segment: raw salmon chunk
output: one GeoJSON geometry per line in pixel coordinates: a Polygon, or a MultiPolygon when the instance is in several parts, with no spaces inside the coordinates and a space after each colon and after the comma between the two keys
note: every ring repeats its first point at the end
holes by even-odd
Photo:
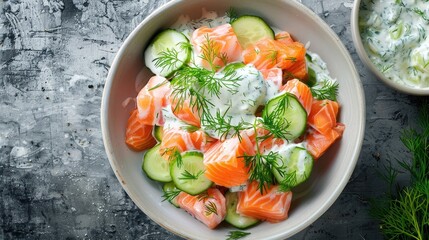
{"type": "Polygon", "coordinates": [[[224,220],[226,213],[226,202],[225,198],[219,190],[215,188],[209,188],[206,195],[203,194],[195,196],[182,192],[176,197],[178,205],[194,217],[209,227],[209,228],[214,229],[218,224],[224,220]]]}
{"type": "Polygon", "coordinates": [[[141,124],[140,120],[138,116],[138,110],[136,109],[131,112],[131,113],[127,123],[125,141],[130,148],[135,151],[142,151],[148,149],[152,147],[156,144],[156,139],[152,136],[153,126],[151,125],[147,125],[141,124]]]}
{"type": "Polygon", "coordinates": [[[137,106],[139,114],[140,122],[147,125],[163,125],[162,108],[168,105],[168,96],[170,92],[170,84],[165,78],[158,76],[153,76],[148,82],[140,91],[137,97],[137,106]]]}
{"type": "Polygon", "coordinates": [[[308,78],[308,71],[306,61],[306,59],[305,58],[295,62],[294,64],[284,70],[283,77],[283,79],[287,81],[288,80],[297,78],[303,81],[306,81],[308,78]]]}
{"type": "Polygon", "coordinates": [[[314,100],[311,108],[311,112],[308,118],[308,124],[320,133],[325,134],[330,133],[331,129],[337,126],[337,116],[339,109],[339,104],[335,101],[324,99],[326,100],[314,100]]]}
{"type": "Polygon", "coordinates": [[[304,83],[297,79],[292,79],[294,80],[289,80],[281,89],[285,91],[293,94],[296,96],[307,112],[307,115],[309,115],[312,108],[313,98],[310,88],[304,83]]]}
{"type": "Polygon", "coordinates": [[[196,64],[210,70],[217,70],[224,66],[228,63],[238,61],[241,59],[242,50],[237,38],[230,24],[226,24],[211,28],[205,26],[197,29],[193,32],[191,40],[196,54],[195,60],[196,64]]]}
{"type": "Polygon", "coordinates": [[[306,50],[303,44],[298,42],[295,42],[287,44],[282,42],[266,38],[264,38],[255,43],[255,44],[248,47],[243,51],[243,62],[246,64],[253,64],[259,70],[272,68],[277,67],[282,69],[286,69],[292,66],[297,62],[305,59],[306,50]]]}
{"type": "Polygon", "coordinates": [[[187,98],[179,107],[177,101],[171,94],[170,98],[171,108],[173,113],[176,117],[184,122],[193,126],[200,127],[200,119],[198,111],[196,107],[197,106],[192,107],[190,106],[190,102],[187,98]]]}
{"type": "Polygon", "coordinates": [[[163,132],[163,136],[160,147],[160,153],[164,159],[169,160],[170,156],[175,152],[173,151],[178,151],[179,153],[191,150],[200,150],[204,152],[207,148],[211,146],[215,140],[209,137],[206,133],[201,130],[190,132],[184,129],[180,128],[164,128],[163,132]]]}
{"type": "Polygon", "coordinates": [[[323,134],[319,132],[314,130],[309,132],[306,136],[304,142],[306,143],[306,147],[307,149],[313,157],[315,159],[317,159],[321,157],[326,151],[335,141],[341,137],[345,129],[345,125],[341,123],[337,123],[337,125],[329,130],[325,133],[323,133],[323,134]]]}
{"type": "Polygon", "coordinates": [[[292,192],[283,192],[279,191],[279,186],[275,185],[271,186],[262,194],[258,187],[258,183],[255,181],[248,184],[246,190],[242,192],[239,192],[238,197],[239,198],[237,208],[237,212],[245,216],[252,217],[262,220],[265,220],[271,222],[278,222],[287,219],[290,206],[292,198],[292,192]]]}
{"type": "Polygon", "coordinates": [[[247,134],[242,134],[241,142],[238,137],[231,138],[222,142],[220,141],[216,143],[208,149],[204,156],[204,164],[206,168],[206,172],[205,173],[206,177],[218,185],[226,187],[231,187],[244,184],[248,178],[248,167],[246,167],[244,158],[243,157],[245,154],[250,155],[254,155],[254,145],[247,134]]]}
{"type": "Polygon", "coordinates": [[[293,43],[294,41],[291,36],[288,32],[282,31],[284,32],[280,32],[275,35],[275,40],[277,40],[278,41],[286,44],[293,43]]]}

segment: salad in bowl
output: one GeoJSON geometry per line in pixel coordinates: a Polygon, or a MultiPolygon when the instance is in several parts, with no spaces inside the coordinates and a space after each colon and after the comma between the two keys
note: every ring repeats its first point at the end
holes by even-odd
{"type": "Polygon", "coordinates": [[[320,33],[320,41],[328,43],[336,37],[326,26],[316,21],[317,17],[298,3],[277,1],[271,6],[254,1],[264,11],[260,13],[242,7],[239,2],[230,2],[228,10],[204,1],[194,1],[189,5],[176,0],[153,14],[174,13],[178,20],[170,23],[165,16],[160,26],[151,17],[140,25],[148,31],[138,29],[127,40],[114,63],[115,68],[110,72],[102,104],[103,131],[106,148],[113,169],[124,188],[136,204],[157,223],[177,234],[188,238],[215,239],[236,234],[256,239],[265,238],[284,238],[293,234],[307,226],[324,212],[338,196],[350,176],[358,157],[363,135],[363,101],[362,90],[352,63],[344,48],[336,42],[331,50],[341,68],[332,70],[330,63],[337,62],[317,42],[313,46],[312,39],[288,24],[271,24],[273,16],[283,15],[275,8],[283,9],[287,6],[303,13],[305,18],[317,22],[314,33],[320,33]],[[186,14],[178,9],[195,9],[186,14]],[[357,104],[354,110],[350,109],[351,104],[357,104]],[[140,62],[129,61],[140,58],[140,62]]]}
{"type": "Polygon", "coordinates": [[[203,9],[203,16],[199,19],[176,23],[177,27],[166,29],[155,35],[145,51],[145,64],[154,74],[136,96],[136,108],[131,112],[126,131],[126,143],[132,149],[138,151],[147,150],[143,158],[142,170],[150,179],[163,183],[164,198],[176,206],[185,210],[210,228],[216,228],[223,220],[242,230],[261,221],[276,222],[287,219],[294,188],[309,178],[315,161],[337,140],[342,136],[345,125],[337,121],[340,105],[337,101],[338,83],[330,77],[325,64],[318,55],[307,50],[304,44],[294,39],[288,31],[272,29],[261,17],[252,15],[236,16],[234,10],[219,18],[215,12],[209,12],[203,9]]]}

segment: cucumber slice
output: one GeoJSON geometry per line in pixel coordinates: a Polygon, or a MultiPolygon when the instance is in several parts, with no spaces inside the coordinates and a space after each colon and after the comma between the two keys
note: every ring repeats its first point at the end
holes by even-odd
{"type": "Polygon", "coordinates": [[[182,192],[175,186],[174,182],[168,182],[163,185],[163,188],[164,196],[169,196],[168,199],[168,201],[176,207],[179,208],[176,197],[177,197],[178,193],[182,192]]]}
{"type": "Polygon", "coordinates": [[[158,34],[152,41],[146,49],[144,54],[146,67],[147,66],[154,74],[162,76],[167,77],[171,76],[174,72],[189,62],[191,55],[191,49],[189,41],[186,36],[179,32],[175,30],[171,29],[167,29],[158,34]],[[169,63],[165,65],[161,64],[157,64],[157,59],[164,54],[170,55],[167,53],[170,53],[175,59],[177,55],[177,61],[173,60],[169,60],[169,63]]]}
{"type": "Polygon", "coordinates": [[[171,182],[172,180],[169,169],[169,162],[162,158],[161,154],[159,152],[160,144],[157,144],[157,145],[147,151],[144,156],[143,159],[142,169],[150,179],[161,182],[171,182]]]}
{"type": "Polygon", "coordinates": [[[259,221],[258,219],[244,216],[241,215],[236,212],[238,201],[238,194],[235,192],[229,192],[225,194],[227,211],[226,215],[225,220],[226,221],[235,227],[239,228],[240,229],[244,229],[254,225],[258,223],[259,221]]]}
{"type": "Polygon", "coordinates": [[[281,160],[279,158],[278,162],[277,162],[279,166],[283,166],[284,174],[283,176],[276,170],[273,171],[274,176],[279,183],[285,184],[289,187],[294,187],[307,180],[311,173],[313,166],[314,160],[310,154],[305,148],[297,146],[292,146],[283,154],[281,160]]]}
{"type": "Polygon", "coordinates": [[[268,101],[268,102],[263,112],[263,118],[269,117],[271,114],[275,117],[284,117],[285,121],[283,123],[280,127],[285,129],[288,133],[286,137],[289,141],[297,138],[301,136],[305,131],[307,123],[307,113],[306,111],[295,95],[286,92],[268,101]],[[280,116],[276,116],[276,114],[282,115],[280,116]]]}
{"type": "Polygon", "coordinates": [[[256,16],[246,15],[238,18],[234,21],[231,24],[234,31],[242,48],[245,49],[250,45],[264,38],[274,39],[275,35],[273,30],[271,28],[262,18],[256,16]]]}
{"type": "Polygon", "coordinates": [[[205,167],[203,163],[203,155],[201,152],[191,151],[183,154],[181,158],[174,160],[170,167],[170,173],[174,183],[177,188],[187,193],[192,195],[196,195],[203,192],[209,188],[213,184],[210,180],[206,178],[205,173],[205,167]]]}
{"type": "Polygon", "coordinates": [[[159,142],[163,141],[162,140],[163,134],[163,127],[161,126],[155,126],[154,128],[154,132],[153,132],[155,139],[159,142]]]}

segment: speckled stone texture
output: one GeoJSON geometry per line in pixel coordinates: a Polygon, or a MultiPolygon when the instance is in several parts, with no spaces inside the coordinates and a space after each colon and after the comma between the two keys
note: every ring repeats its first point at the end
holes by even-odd
{"type": "MultiPolygon", "coordinates": [[[[99,112],[104,82],[115,53],[132,29],[156,8],[168,0],[3,0],[0,4],[0,115],[0,239],[179,239],[153,222],[133,204],[121,187],[110,167],[104,150],[100,128],[99,112]]],[[[380,194],[386,186],[377,176],[376,171],[382,163],[409,156],[399,139],[401,128],[416,125],[417,105],[424,98],[411,97],[388,89],[367,70],[358,58],[351,39],[350,24],[351,0],[341,1],[302,0],[303,4],[309,7],[327,22],[340,37],[354,59],[365,89],[367,113],[367,128],[361,155],[353,175],[344,191],[336,202],[320,219],[292,239],[381,239],[377,223],[370,218],[368,212],[368,200],[380,194]]],[[[407,176],[401,176],[406,182],[407,176]]]]}

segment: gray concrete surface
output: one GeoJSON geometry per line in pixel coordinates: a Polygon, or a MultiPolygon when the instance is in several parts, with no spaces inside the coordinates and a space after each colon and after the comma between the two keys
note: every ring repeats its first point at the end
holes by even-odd
{"type": "MultiPolygon", "coordinates": [[[[176,239],[176,237],[153,222],[133,204],[121,187],[110,168],[104,149],[100,129],[99,110],[105,78],[116,51],[132,29],[154,9],[167,0],[2,0],[0,4],[0,216],[0,239],[176,239]]],[[[401,129],[416,123],[417,107],[422,98],[408,96],[391,90],[380,82],[366,69],[358,58],[352,42],[349,22],[352,0],[340,1],[302,0],[302,2],[324,19],[340,37],[353,57],[364,85],[367,111],[366,133],[360,159],[347,187],[332,207],[317,221],[297,235],[292,239],[381,239],[377,223],[368,215],[368,200],[380,194],[387,186],[377,177],[376,170],[383,163],[408,156],[399,139],[401,129]]]]}

